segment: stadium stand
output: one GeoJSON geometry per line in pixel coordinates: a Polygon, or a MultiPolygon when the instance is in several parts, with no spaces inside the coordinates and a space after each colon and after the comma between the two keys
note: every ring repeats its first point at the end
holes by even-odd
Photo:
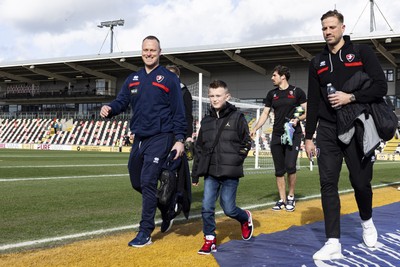
{"type": "Polygon", "coordinates": [[[60,127],[56,134],[52,128],[52,120],[48,119],[2,119],[0,125],[0,143],[36,144],[53,144],[76,145],[105,146],[112,146],[116,144],[118,139],[120,143],[126,135],[130,135],[127,120],[114,120],[110,121],[98,120],[82,120],[78,121],[68,120],[60,120],[60,127]]]}

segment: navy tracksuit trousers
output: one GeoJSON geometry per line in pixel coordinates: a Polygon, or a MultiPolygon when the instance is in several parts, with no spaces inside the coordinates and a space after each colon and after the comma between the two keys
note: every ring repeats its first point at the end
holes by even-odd
{"type": "Polygon", "coordinates": [[[325,232],[327,238],[340,238],[340,200],[338,190],[338,184],[343,160],[343,156],[349,172],[349,179],[354,190],[356,202],[359,210],[359,214],[362,220],[369,220],[372,216],[372,192],[371,183],[373,172],[374,155],[364,158],[364,154],[357,141],[357,131],[354,135],[351,141],[347,146],[338,139],[336,125],[325,121],[320,121],[317,131],[317,151],[321,191],[321,197],[325,223],[325,232]]]}
{"type": "Polygon", "coordinates": [[[155,216],[157,208],[157,186],[162,167],[170,152],[174,142],[174,134],[170,133],[163,133],[147,138],[143,138],[135,137],[128,164],[129,173],[132,186],[134,189],[142,194],[142,215],[140,223],[139,230],[150,236],[155,228],[155,216]]]}

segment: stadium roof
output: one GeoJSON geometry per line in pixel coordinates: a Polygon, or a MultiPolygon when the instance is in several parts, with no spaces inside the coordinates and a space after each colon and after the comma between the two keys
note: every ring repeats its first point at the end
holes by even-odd
{"type": "MultiPolygon", "coordinates": [[[[206,76],[211,76],[214,68],[245,66],[258,73],[270,76],[270,64],[287,64],[302,61],[308,61],[321,50],[324,44],[322,36],[286,39],[278,39],[255,42],[179,48],[164,49],[159,63],[165,65],[173,63],[196,73],[202,73],[206,76]]],[[[74,83],[78,79],[105,79],[114,81],[123,74],[136,70],[142,66],[141,51],[133,51],[129,52],[118,52],[105,54],[35,60],[8,62],[0,62],[0,82],[13,82],[38,83],[52,79],[74,83]]],[[[400,35],[391,33],[383,34],[372,33],[368,36],[352,36],[353,42],[368,44],[374,48],[381,62],[387,62],[396,68],[400,63],[400,35]]]]}

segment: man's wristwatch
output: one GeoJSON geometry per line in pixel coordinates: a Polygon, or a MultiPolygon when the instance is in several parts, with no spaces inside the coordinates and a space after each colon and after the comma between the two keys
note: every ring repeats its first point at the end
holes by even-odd
{"type": "Polygon", "coordinates": [[[184,144],[185,142],[185,140],[183,139],[176,139],[176,142],[180,142],[184,144]]]}
{"type": "Polygon", "coordinates": [[[355,102],[356,100],[355,95],[353,94],[351,94],[350,98],[350,102],[355,102]]]}

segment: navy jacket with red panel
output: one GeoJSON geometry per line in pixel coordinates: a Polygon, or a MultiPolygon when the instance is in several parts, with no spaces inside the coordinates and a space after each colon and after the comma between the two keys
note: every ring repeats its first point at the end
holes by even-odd
{"type": "Polygon", "coordinates": [[[109,104],[112,109],[110,117],[117,115],[126,110],[130,104],[132,111],[132,117],[130,123],[130,130],[135,136],[144,138],[156,135],[160,133],[174,133],[176,139],[185,139],[187,126],[184,111],[184,107],[179,79],[176,75],[162,66],[158,66],[148,74],[146,72],[144,68],[129,75],[125,81],[116,99],[109,104]]]}

